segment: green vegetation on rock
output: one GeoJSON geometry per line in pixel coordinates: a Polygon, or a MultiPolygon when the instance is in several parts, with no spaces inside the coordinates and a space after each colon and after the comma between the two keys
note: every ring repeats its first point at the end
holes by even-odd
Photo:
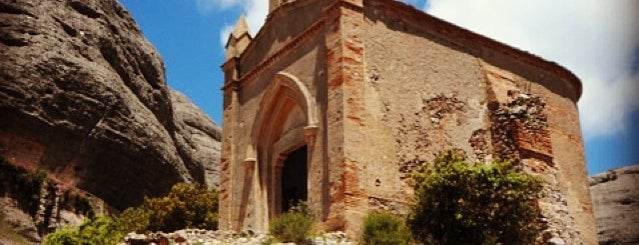
{"type": "Polygon", "coordinates": [[[0,155],[0,195],[5,196],[10,195],[17,200],[22,210],[26,210],[33,215],[37,210],[39,204],[40,192],[43,185],[46,184],[47,176],[46,172],[42,171],[38,171],[31,173],[16,166],[8,162],[2,157],[0,155]]]}
{"type": "Polygon", "coordinates": [[[167,196],[156,198],[146,198],[141,206],[127,209],[120,215],[115,217],[107,216],[101,216],[87,220],[77,228],[69,227],[60,229],[48,235],[45,239],[45,244],[54,245],[81,244],[115,244],[123,239],[124,235],[130,232],[147,233],[158,231],[168,232],[186,228],[217,229],[218,215],[218,195],[216,190],[210,190],[205,186],[197,184],[178,183],[172,187],[167,196]]]}
{"type": "Polygon", "coordinates": [[[540,212],[537,202],[541,195],[542,181],[538,178],[518,170],[512,162],[493,162],[489,164],[472,164],[465,161],[461,154],[449,151],[437,157],[432,165],[423,167],[413,176],[416,183],[416,200],[408,220],[408,224],[413,234],[418,241],[427,244],[531,244],[541,229],[540,212]]]}

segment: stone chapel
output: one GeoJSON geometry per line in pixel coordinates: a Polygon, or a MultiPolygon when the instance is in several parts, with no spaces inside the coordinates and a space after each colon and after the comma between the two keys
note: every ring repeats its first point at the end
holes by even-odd
{"type": "Polygon", "coordinates": [[[540,204],[547,227],[543,239],[560,238],[567,244],[596,244],[596,234],[585,164],[584,149],[576,103],[582,92],[581,82],[574,74],[557,64],[448,23],[398,1],[386,0],[270,0],[270,12],[263,27],[253,38],[242,16],[228,39],[226,60],[222,66],[225,76],[223,88],[224,101],[220,196],[220,229],[236,230],[249,229],[267,231],[269,220],[290,208],[290,204],[300,200],[306,201],[319,215],[321,225],[326,231],[341,230],[352,236],[358,235],[362,218],[368,210],[381,209],[403,214],[407,211],[413,194],[408,178],[415,167],[432,161],[437,153],[450,149],[460,149],[472,161],[489,161],[493,159],[517,159],[526,171],[542,176],[546,184],[540,204]]]}

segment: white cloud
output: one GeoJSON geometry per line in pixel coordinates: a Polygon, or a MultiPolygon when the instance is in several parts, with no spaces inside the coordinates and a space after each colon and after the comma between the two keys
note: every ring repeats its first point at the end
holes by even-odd
{"type": "Polygon", "coordinates": [[[227,41],[228,41],[229,36],[233,30],[235,25],[231,24],[230,25],[226,25],[221,28],[223,29],[220,29],[220,43],[223,45],[221,46],[225,46],[227,41]]]}
{"type": "Polygon", "coordinates": [[[564,0],[560,1],[552,0],[521,1],[503,0],[477,1],[473,0],[429,0],[426,12],[471,30],[559,63],[575,73],[583,81],[584,93],[579,103],[581,119],[585,137],[589,139],[621,133],[631,125],[629,114],[639,111],[639,73],[636,69],[639,52],[639,0],[564,0]]]}
{"type": "MultiPolygon", "coordinates": [[[[268,12],[269,2],[266,0],[196,0],[196,4],[199,11],[206,13],[214,11],[224,11],[233,8],[240,8],[241,13],[246,16],[247,23],[249,27],[249,31],[253,36],[257,33],[264,23],[268,12]]],[[[235,22],[229,23],[220,29],[220,44],[225,45],[229,35],[233,29],[236,23],[235,22]]]]}
{"type": "Polygon", "coordinates": [[[264,23],[266,18],[268,14],[269,2],[266,0],[245,0],[245,4],[243,5],[243,9],[247,19],[247,23],[250,31],[253,36],[257,33],[264,23]]]}

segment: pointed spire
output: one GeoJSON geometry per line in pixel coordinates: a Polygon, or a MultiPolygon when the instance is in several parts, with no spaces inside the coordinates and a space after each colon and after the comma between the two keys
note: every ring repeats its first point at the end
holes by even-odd
{"type": "Polygon", "coordinates": [[[244,15],[240,16],[240,17],[233,30],[230,34],[226,44],[226,50],[227,48],[226,57],[228,59],[240,56],[248,46],[252,40],[252,38],[250,35],[248,25],[246,19],[244,15]]]}
{"type": "Polygon", "coordinates": [[[248,25],[246,21],[246,17],[242,14],[239,19],[234,28],[234,29],[231,34],[234,38],[239,39],[244,35],[250,35],[248,25]]]}

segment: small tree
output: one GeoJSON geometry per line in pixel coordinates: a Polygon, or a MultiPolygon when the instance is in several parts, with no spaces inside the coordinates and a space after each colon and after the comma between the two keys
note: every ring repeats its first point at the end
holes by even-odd
{"type": "Polygon", "coordinates": [[[391,213],[384,211],[373,211],[368,213],[364,219],[362,238],[363,244],[380,245],[402,245],[409,244],[411,237],[410,232],[406,226],[403,219],[391,213]]]}
{"type": "Polygon", "coordinates": [[[426,244],[531,244],[542,228],[539,221],[540,213],[537,202],[541,194],[542,184],[540,179],[513,168],[513,162],[495,162],[488,164],[473,164],[467,163],[461,154],[449,151],[437,157],[432,166],[425,166],[416,172],[414,179],[416,183],[416,201],[409,216],[408,224],[416,239],[426,244]]]}
{"type": "Polygon", "coordinates": [[[167,232],[187,228],[212,229],[217,229],[218,221],[218,194],[216,190],[210,190],[206,186],[198,184],[178,183],[172,187],[167,196],[156,198],[146,198],[141,206],[125,210],[119,218],[119,221],[125,229],[142,233],[146,232],[159,231],[167,232]]]}

